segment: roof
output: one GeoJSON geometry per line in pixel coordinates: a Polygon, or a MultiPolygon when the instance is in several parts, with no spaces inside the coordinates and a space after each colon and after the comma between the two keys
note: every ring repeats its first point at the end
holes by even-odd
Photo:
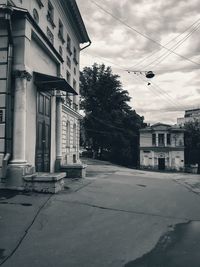
{"type": "Polygon", "coordinates": [[[47,75],[42,73],[34,72],[34,81],[37,86],[40,90],[46,91],[54,89],[57,90],[59,90],[74,94],[75,95],[77,95],[76,91],[72,88],[64,78],[62,78],[54,76],[47,75]]]}
{"type": "Polygon", "coordinates": [[[91,42],[87,32],[86,28],[81,15],[79,9],[75,0],[60,0],[61,3],[64,8],[65,12],[66,12],[71,23],[74,27],[78,36],[80,43],[84,43],[88,42],[92,43],[91,42]]]}
{"type": "Polygon", "coordinates": [[[175,125],[171,125],[162,123],[158,122],[160,123],[153,124],[152,126],[149,126],[140,130],[140,132],[146,132],[161,131],[168,131],[173,132],[171,131],[175,132],[179,131],[180,132],[184,132],[184,129],[179,126],[175,125]]]}

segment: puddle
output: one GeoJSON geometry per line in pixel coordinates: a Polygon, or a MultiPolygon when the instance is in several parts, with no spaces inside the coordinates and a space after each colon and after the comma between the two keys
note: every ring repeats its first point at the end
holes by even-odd
{"type": "Polygon", "coordinates": [[[140,258],[125,264],[124,267],[189,267],[187,266],[196,267],[200,267],[200,222],[188,222],[190,223],[177,224],[173,230],[168,232],[160,238],[157,244],[154,249],[140,258]]]}
{"type": "Polygon", "coordinates": [[[137,184],[137,186],[144,187],[146,187],[146,185],[141,184],[137,184]]]}
{"type": "Polygon", "coordinates": [[[1,189],[0,192],[0,200],[5,200],[10,199],[18,195],[23,195],[30,196],[31,194],[27,192],[28,193],[18,191],[12,190],[1,189]]]}
{"type": "Polygon", "coordinates": [[[4,190],[0,190],[0,200],[9,199],[14,197],[19,194],[19,191],[6,190],[2,189],[4,190]]]}
{"type": "Polygon", "coordinates": [[[5,249],[1,249],[0,247],[0,259],[4,259],[5,258],[4,251],[5,253],[5,249]]]}
{"type": "Polygon", "coordinates": [[[32,206],[32,204],[28,203],[19,203],[20,205],[25,206],[32,206]]]}
{"type": "Polygon", "coordinates": [[[28,203],[16,203],[5,201],[0,201],[1,206],[3,204],[16,205],[28,206],[32,206],[32,204],[28,203]]]}

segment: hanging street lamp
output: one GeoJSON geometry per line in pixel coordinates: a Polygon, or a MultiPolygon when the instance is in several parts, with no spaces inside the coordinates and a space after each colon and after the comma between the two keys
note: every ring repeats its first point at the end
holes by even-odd
{"type": "Polygon", "coordinates": [[[151,71],[144,71],[132,70],[134,71],[130,70],[127,70],[128,74],[129,73],[133,72],[135,74],[140,73],[138,74],[143,74],[147,77],[146,78],[150,79],[154,77],[156,75],[151,71]]]}

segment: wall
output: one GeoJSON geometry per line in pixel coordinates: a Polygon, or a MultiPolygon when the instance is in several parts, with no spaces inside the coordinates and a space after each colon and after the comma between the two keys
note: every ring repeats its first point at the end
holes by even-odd
{"type": "Polygon", "coordinates": [[[165,134],[170,133],[171,135],[171,145],[162,146],[158,146],[158,138],[157,137],[156,143],[157,145],[152,145],[152,132],[150,132],[149,131],[140,133],[140,164],[141,168],[156,169],[158,169],[158,159],[161,158],[165,158],[165,169],[168,170],[183,170],[184,168],[184,132],[174,131],[168,131],[161,130],[157,131],[153,131],[157,135],[160,133],[165,134]]]}
{"type": "Polygon", "coordinates": [[[8,108],[6,104],[7,95],[8,77],[7,73],[8,55],[7,51],[8,49],[8,33],[5,25],[1,24],[0,35],[0,113],[1,111],[0,118],[0,180],[2,176],[1,169],[2,165],[4,156],[6,152],[6,130],[5,132],[6,126],[6,113],[8,108]]]}
{"type": "Polygon", "coordinates": [[[80,162],[79,161],[79,141],[80,129],[79,120],[67,111],[65,106],[63,106],[62,128],[62,153],[63,157],[62,158],[62,164],[70,164],[75,163],[73,159],[74,154],[76,157],[76,163],[80,162]],[[75,132],[76,138],[75,136],[76,142],[75,140],[76,144],[75,148],[73,144],[74,132],[74,127],[73,129],[74,123],[76,126],[76,134],[75,132]],[[67,125],[68,121],[70,125],[70,129],[68,134],[68,132],[67,125]]]}
{"type": "Polygon", "coordinates": [[[152,146],[152,133],[150,132],[144,132],[146,133],[141,132],[140,135],[140,147],[147,147],[152,146]]]}

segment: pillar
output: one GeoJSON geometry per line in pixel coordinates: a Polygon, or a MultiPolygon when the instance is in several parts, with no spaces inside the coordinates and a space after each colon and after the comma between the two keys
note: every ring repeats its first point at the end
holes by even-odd
{"type": "Polygon", "coordinates": [[[160,145],[158,143],[158,133],[156,133],[156,146],[160,145]]]}
{"type": "Polygon", "coordinates": [[[165,133],[164,136],[164,146],[167,147],[167,133],[165,133]]]}
{"type": "Polygon", "coordinates": [[[63,100],[61,96],[57,96],[56,99],[56,166],[55,168],[57,172],[58,170],[59,172],[61,163],[62,157],[62,106],[63,100]]]}
{"type": "Polygon", "coordinates": [[[14,108],[13,139],[13,155],[12,164],[25,164],[27,163],[26,158],[26,150],[25,146],[26,140],[26,93],[27,81],[31,81],[31,75],[26,71],[15,71],[15,87],[14,104],[14,108]]]}
{"type": "Polygon", "coordinates": [[[5,184],[7,188],[16,189],[23,189],[23,182],[24,184],[23,177],[26,175],[34,172],[34,167],[28,164],[26,160],[26,114],[26,99],[27,81],[30,81],[32,76],[26,71],[14,71],[15,79],[15,83],[14,102],[13,125],[13,148],[12,159],[9,164],[7,168],[6,180],[5,184]]]}

